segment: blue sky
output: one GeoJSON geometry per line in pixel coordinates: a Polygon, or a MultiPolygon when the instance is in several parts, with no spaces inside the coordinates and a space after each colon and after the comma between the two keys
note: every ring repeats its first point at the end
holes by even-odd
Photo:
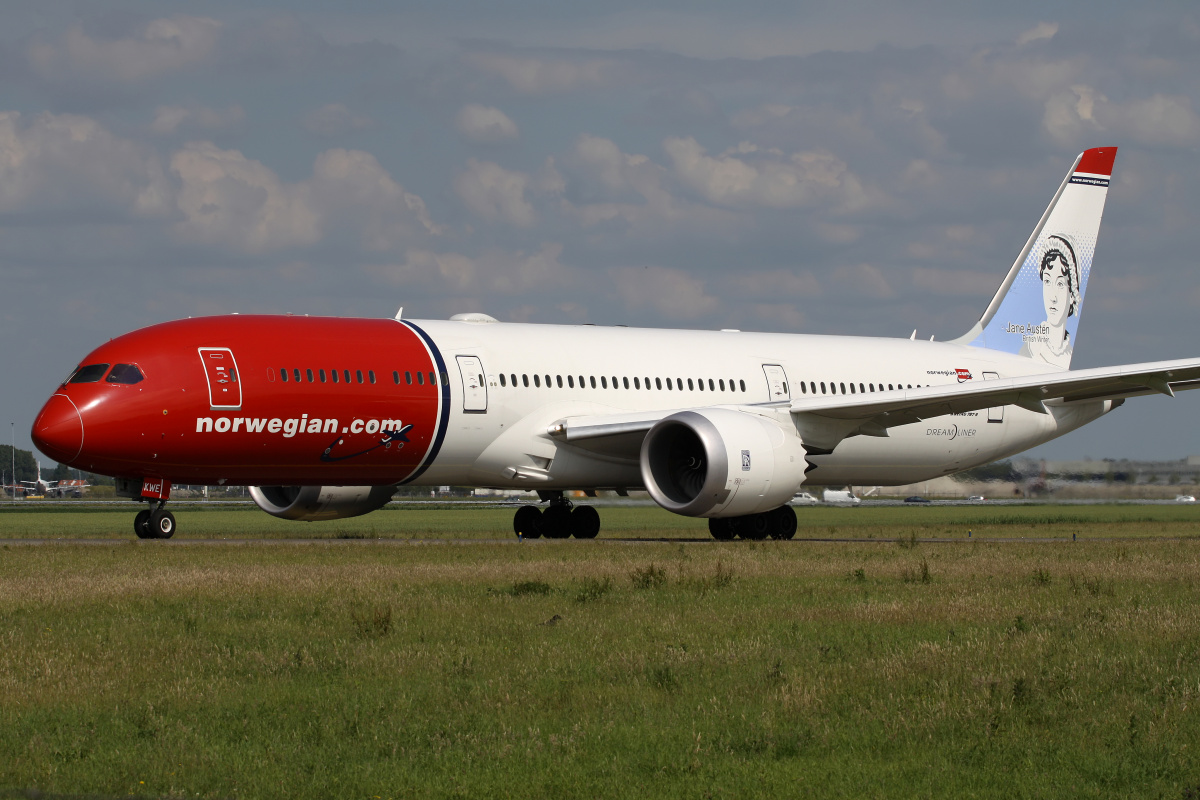
{"type": "MultiPolygon", "coordinates": [[[[1197,269],[1200,156],[1200,13],[1184,2],[1096,10],[1091,3],[720,3],[449,2],[438,4],[215,2],[17,2],[6,5],[0,50],[0,318],[6,337],[0,400],[26,448],[33,416],[60,379],[96,343],[136,327],[190,315],[253,311],[390,317],[401,304],[416,319],[482,310],[501,319],[898,336],[958,337],[977,319],[1078,151],[1097,145],[1121,147],[1072,364],[1077,367],[1200,355],[1200,273],[1197,269]]],[[[1037,451],[1049,457],[1179,458],[1200,452],[1195,422],[1200,396],[1132,401],[1112,416],[1037,451]]]]}

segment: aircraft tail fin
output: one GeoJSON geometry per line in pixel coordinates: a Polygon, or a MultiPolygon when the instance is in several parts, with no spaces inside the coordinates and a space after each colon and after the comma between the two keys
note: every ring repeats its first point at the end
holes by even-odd
{"type": "Polygon", "coordinates": [[[1021,354],[1065,369],[1069,368],[1117,147],[1087,149],[1076,160],[980,320],[955,343],[1021,354]]]}

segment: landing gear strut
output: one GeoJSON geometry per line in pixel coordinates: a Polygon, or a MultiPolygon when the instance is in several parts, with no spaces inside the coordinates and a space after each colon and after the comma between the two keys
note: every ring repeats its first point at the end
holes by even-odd
{"type": "Polygon", "coordinates": [[[134,529],[139,539],[169,539],[174,534],[176,527],[176,522],[173,514],[165,508],[165,501],[159,501],[149,500],[149,509],[143,509],[135,516],[134,529]]]}
{"type": "Polygon", "coordinates": [[[521,506],[514,516],[514,532],[525,538],[538,538],[542,536],[559,539],[573,537],[580,539],[592,539],[598,535],[601,525],[599,514],[593,506],[575,506],[560,491],[540,493],[542,499],[550,501],[548,507],[543,511],[534,506],[521,506]]]}
{"type": "Polygon", "coordinates": [[[795,513],[791,506],[785,505],[771,511],[756,514],[734,517],[709,519],[709,530],[715,540],[726,541],[739,537],[743,539],[759,541],[769,538],[781,540],[789,540],[793,538],[797,529],[797,521],[795,513]]]}

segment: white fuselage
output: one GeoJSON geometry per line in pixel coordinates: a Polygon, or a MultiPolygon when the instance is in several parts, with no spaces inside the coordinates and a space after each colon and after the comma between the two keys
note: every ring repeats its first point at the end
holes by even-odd
{"type": "MultiPolygon", "coordinates": [[[[636,459],[598,455],[554,439],[546,430],[558,421],[573,418],[724,406],[757,406],[787,426],[789,401],[815,395],[858,394],[1044,373],[1057,369],[1025,357],[952,343],[860,337],[447,321],[412,321],[429,334],[445,360],[451,380],[449,427],[440,454],[419,483],[535,488],[638,487],[643,482],[636,459]],[[544,474],[536,483],[516,467],[529,467],[544,474]],[[470,375],[477,369],[476,358],[485,384],[473,387],[470,375]]],[[[1009,406],[935,418],[891,429],[887,437],[852,436],[828,453],[809,452],[808,485],[903,484],[952,473],[1008,456],[1071,431],[1111,410],[1111,401],[1049,407],[1049,415],[1009,406]]]]}

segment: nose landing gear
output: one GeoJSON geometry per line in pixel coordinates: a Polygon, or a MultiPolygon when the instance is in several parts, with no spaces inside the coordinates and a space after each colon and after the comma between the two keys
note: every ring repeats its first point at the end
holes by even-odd
{"type": "Polygon", "coordinates": [[[151,508],[140,510],[134,519],[134,530],[139,539],[169,539],[174,534],[176,527],[176,522],[173,514],[165,508],[165,501],[159,501],[155,508],[154,501],[150,501],[151,508]]]}
{"type": "Polygon", "coordinates": [[[580,539],[593,539],[598,535],[601,525],[599,514],[593,506],[575,506],[560,492],[548,493],[549,506],[543,511],[534,506],[521,506],[514,516],[514,532],[524,538],[539,538],[543,536],[559,539],[573,537],[580,539]]]}

